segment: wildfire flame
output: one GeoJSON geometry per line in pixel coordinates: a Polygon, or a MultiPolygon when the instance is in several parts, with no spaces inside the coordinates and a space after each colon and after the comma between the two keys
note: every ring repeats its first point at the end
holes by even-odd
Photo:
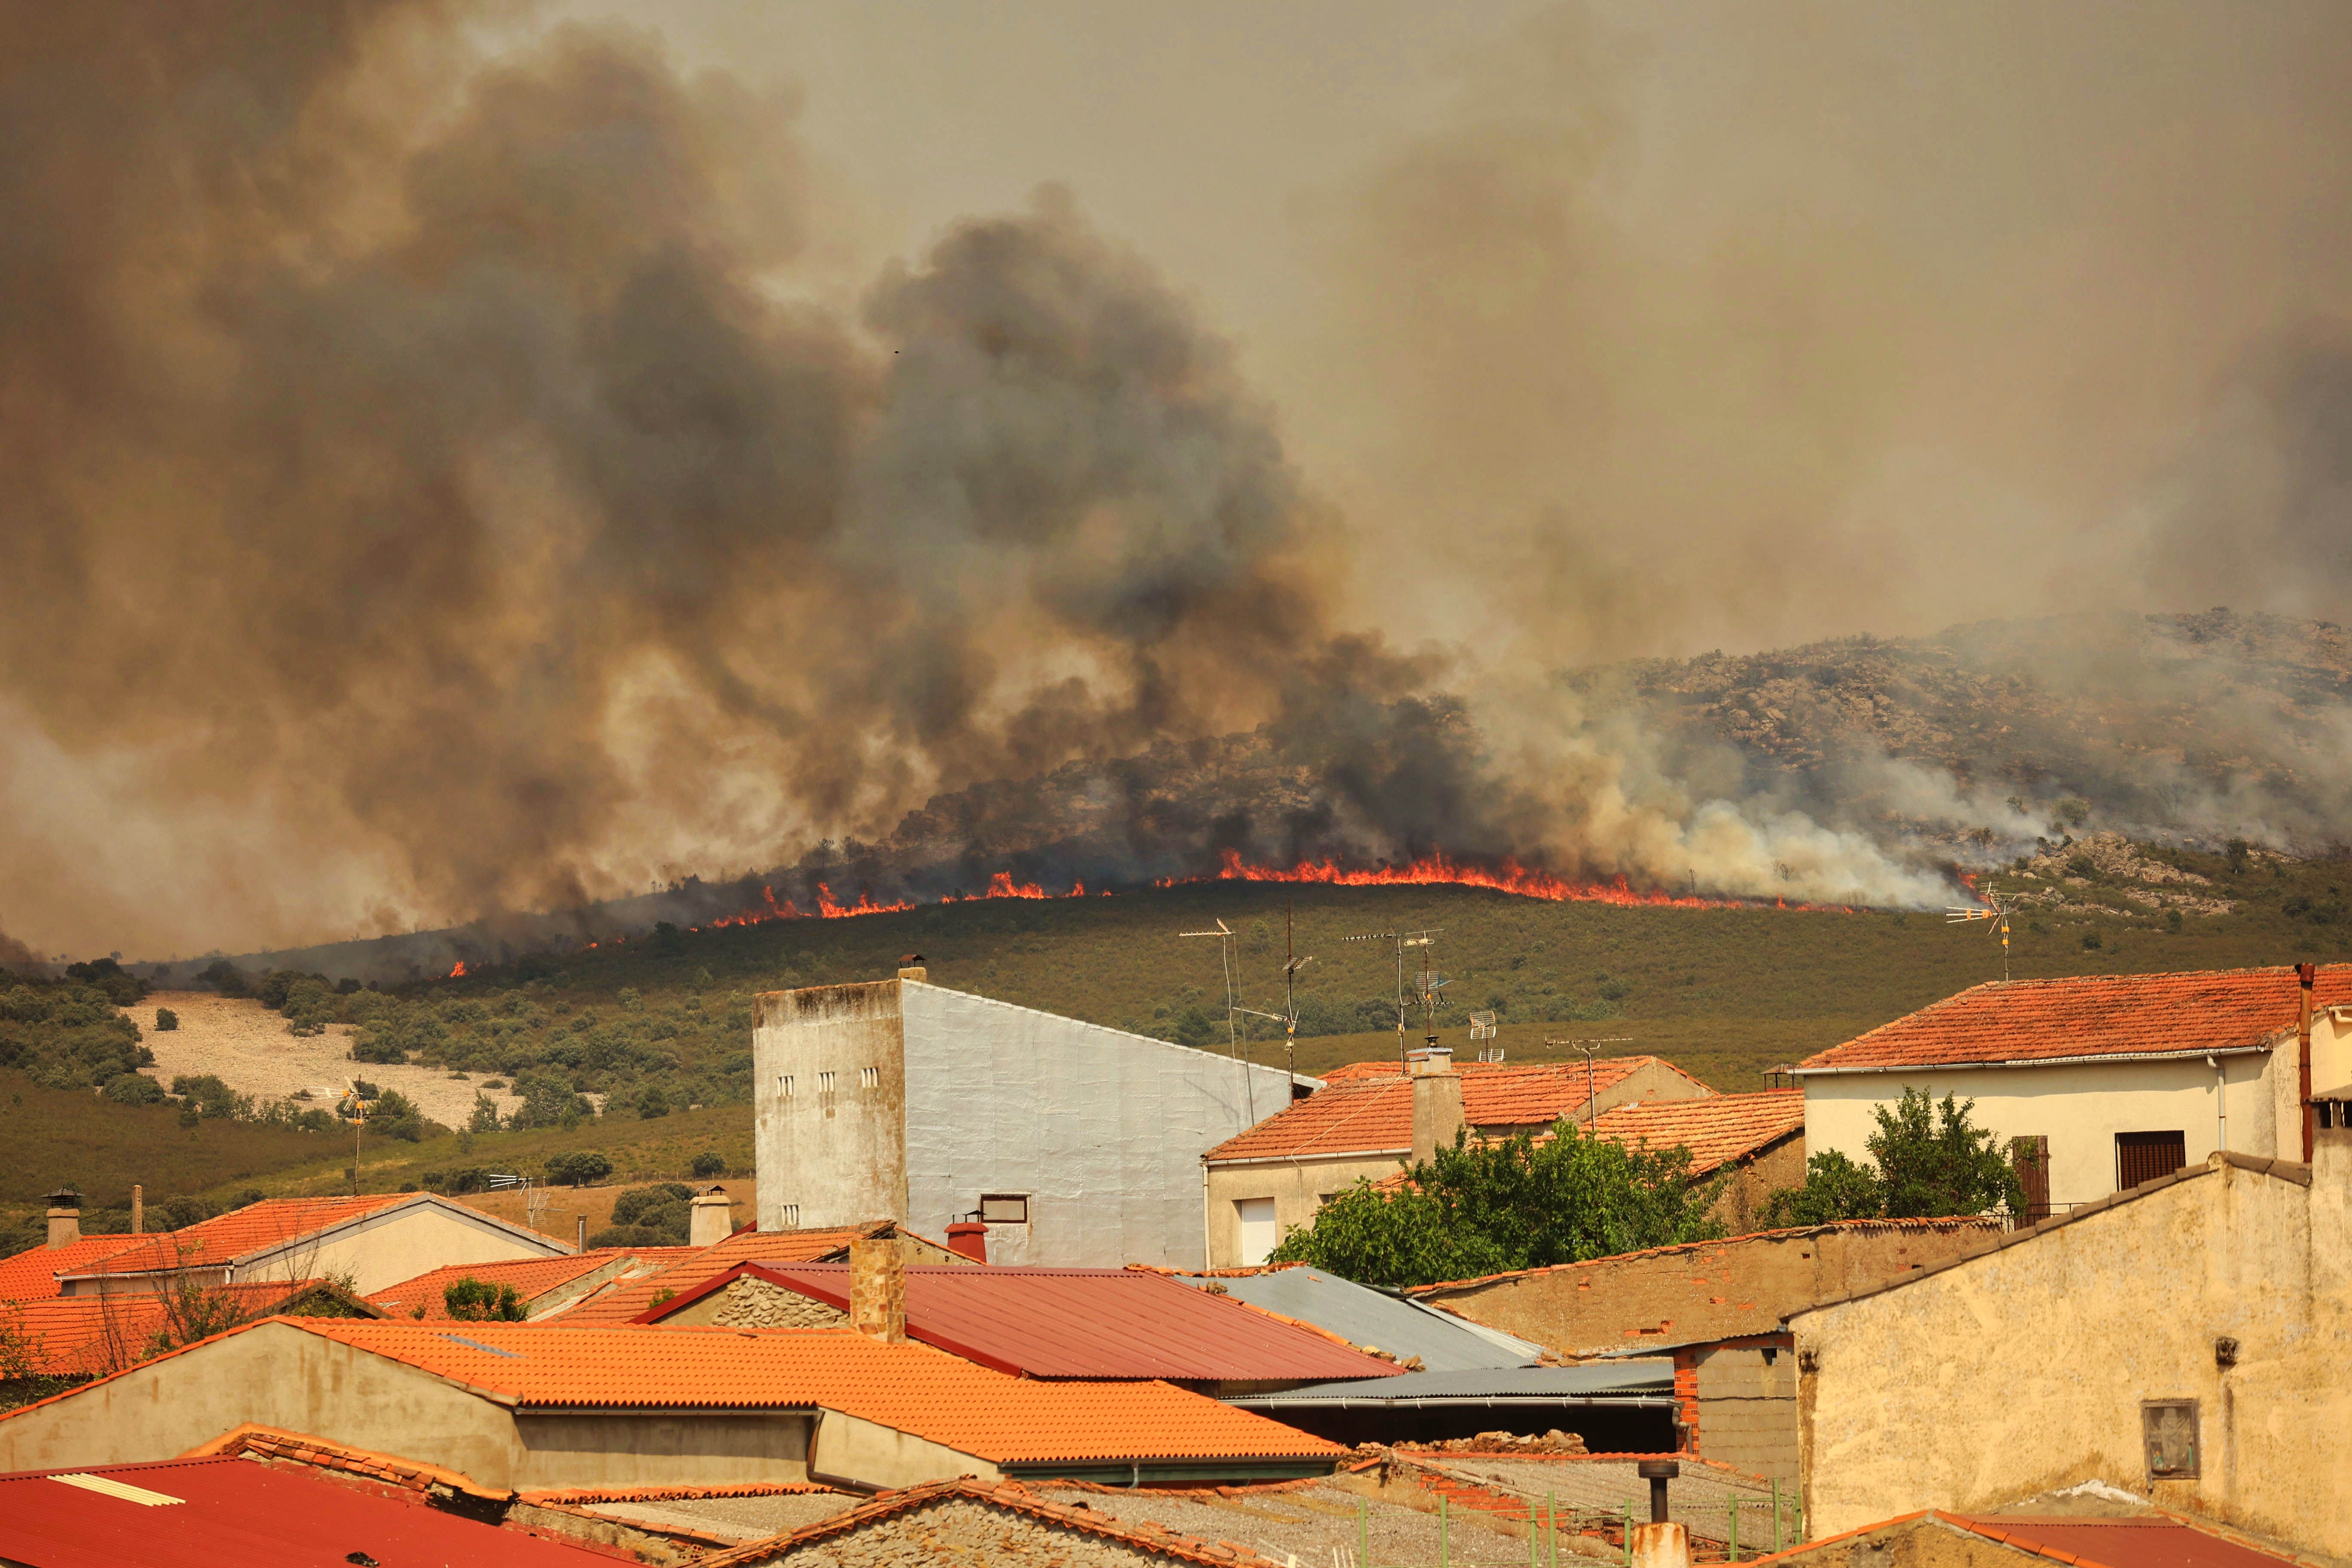
{"type": "Polygon", "coordinates": [[[467,966],[464,961],[457,961],[449,973],[448,978],[462,977],[467,973],[467,966]]]}

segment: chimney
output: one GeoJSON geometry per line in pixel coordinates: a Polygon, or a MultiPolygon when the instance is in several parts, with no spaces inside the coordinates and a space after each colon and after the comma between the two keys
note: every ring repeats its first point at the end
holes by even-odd
{"type": "Polygon", "coordinates": [[[1454,1071],[1450,1050],[1440,1048],[1414,1051],[1410,1059],[1412,1123],[1412,1159],[1416,1165],[1429,1162],[1438,1147],[1451,1147],[1465,1121],[1461,1080],[1454,1071]]]}
{"type": "Polygon", "coordinates": [[[976,1263],[987,1264],[987,1226],[974,1221],[963,1221],[951,1224],[947,1227],[947,1245],[951,1251],[976,1263]]]}
{"type": "Polygon", "coordinates": [[[1651,1501],[1651,1522],[1633,1528],[1628,1544],[1631,1568],[1691,1568],[1690,1542],[1685,1525],[1669,1520],[1668,1482],[1679,1475],[1679,1463],[1669,1459],[1650,1459],[1638,1462],[1636,1474],[1649,1484],[1651,1501]]]}
{"type": "Polygon", "coordinates": [[[585,1215],[576,1216],[576,1238],[575,1252],[584,1252],[587,1248],[587,1235],[585,1215]]]}
{"type": "Polygon", "coordinates": [[[906,1342],[904,1262],[895,1237],[854,1240],[850,1245],[850,1327],[856,1331],[886,1343],[906,1342]]]}
{"type": "Polygon", "coordinates": [[[135,1184],[131,1189],[131,1232],[135,1235],[143,1234],[143,1185],[135,1184]]]}
{"type": "Polygon", "coordinates": [[[698,1247],[709,1247],[725,1239],[732,1233],[731,1201],[721,1186],[713,1185],[689,1202],[689,1245],[698,1247]]]}
{"type": "Polygon", "coordinates": [[[909,953],[899,956],[897,977],[903,981],[925,982],[927,978],[924,955],[918,953],[909,953]]]}
{"type": "Polygon", "coordinates": [[[79,1194],[69,1189],[61,1189],[47,1194],[47,1247],[61,1248],[71,1245],[80,1238],[79,1215],[79,1194]]]}

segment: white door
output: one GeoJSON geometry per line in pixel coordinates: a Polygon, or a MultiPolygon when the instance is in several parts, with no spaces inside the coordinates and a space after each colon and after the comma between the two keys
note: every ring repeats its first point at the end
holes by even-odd
{"type": "Polygon", "coordinates": [[[1277,1242],[1275,1200],[1270,1197],[1237,1200],[1235,1204],[1239,1226],[1239,1263],[1245,1268],[1264,1264],[1277,1242]]]}

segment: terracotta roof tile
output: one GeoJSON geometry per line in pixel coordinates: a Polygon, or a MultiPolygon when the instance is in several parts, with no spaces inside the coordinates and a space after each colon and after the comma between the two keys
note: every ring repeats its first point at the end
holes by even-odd
{"type": "Polygon", "coordinates": [[[428,1493],[436,1487],[501,1502],[516,1496],[511,1490],[487,1487],[461,1472],[425,1462],[338,1444],[312,1436],[247,1422],[184,1455],[182,1458],[248,1456],[359,1476],[420,1493],[428,1493]]]}
{"type": "MultiPolygon", "coordinates": [[[[1799,1074],[2156,1054],[2192,1054],[2254,1047],[2296,1025],[2301,1000],[2294,970],[2279,968],[2019,981],[1979,984],[1806,1059],[1796,1068],[1799,1074]]],[[[2317,970],[2315,1005],[2352,1005],[2352,965],[2334,965],[2317,970]]]]}
{"type": "MultiPolygon", "coordinates": [[[[1412,1145],[1412,1088],[1399,1073],[1366,1073],[1310,1096],[1209,1151],[1204,1159],[1214,1162],[1350,1153],[1404,1153],[1412,1145]]],[[[1654,1056],[1639,1056],[1595,1061],[1589,1076],[1585,1064],[1455,1064],[1462,1081],[1465,1120],[1475,1129],[1542,1127],[1578,1114],[1591,1092],[1606,1091],[1643,1067],[1654,1063],[1675,1070],[1654,1056]]]]}
{"type": "MultiPolygon", "coordinates": [[[[12,1330],[19,1335],[35,1371],[50,1375],[101,1375],[149,1358],[150,1342],[171,1326],[163,1299],[152,1292],[134,1295],[56,1297],[23,1302],[0,1302],[0,1331],[12,1330]]],[[[321,1284],[318,1280],[244,1283],[219,1288],[220,1293],[242,1313],[260,1315],[321,1284]]]]}
{"type": "Polygon", "coordinates": [[[1603,1112],[1591,1126],[1595,1135],[1632,1146],[1645,1145],[1654,1151],[1687,1146],[1692,1154],[1694,1172],[1702,1175],[1804,1129],[1804,1091],[1792,1089],[1622,1105],[1603,1112]]]}
{"type": "Polygon", "coordinates": [[[848,1331],[561,1327],[537,1324],[471,1323],[446,1327],[397,1321],[273,1319],[265,1321],[294,1327],[523,1405],[582,1409],[643,1406],[732,1408],[820,1405],[915,1435],[995,1463],[1263,1458],[1337,1458],[1347,1451],[1290,1427],[1160,1383],[1045,1382],[1011,1377],[919,1343],[885,1344],[848,1331]]]}
{"type": "Polygon", "coordinates": [[[78,1271],[87,1274],[131,1273],[217,1265],[421,1197],[415,1194],[380,1194],[344,1197],[263,1200],[187,1227],[139,1238],[139,1246],[91,1261],[78,1271]]]}
{"type": "Polygon", "coordinates": [[[910,1512],[961,1503],[995,1509],[1175,1561],[1232,1568],[1274,1568],[1273,1562],[1235,1542],[1211,1542],[1176,1534],[1151,1523],[1130,1524],[1098,1511],[1051,1502],[1008,1480],[992,1484],[965,1478],[882,1493],[864,1505],[782,1535],[697,1560],[699,1568],[747,1568],[784,1560],[792,1553],[910,1512]]]}
{"type": "Polygon", "coordinates": [[[425,1307],[424,1321],[448,1321],[444,1296],[447,1287],[469,1277],[489,1285],[511,1285],[525,1306],[571,1281],[639,1254],[625,1249],[599,1249],[551,1258],[520,1259],[439,1268],[371,1295],[367,1300],[389,1313],[407,1316],[419,1305],[425,1307]]]}
{"type": "Polygon", "coordinates": [[[58,1273],[79,1273],[110,1257],[146,1244],[147,1237],[124,1234],[87,1236],[62,1247],[37,1247],[0,1260],[0,1300],[26,1301],[58,1297],[58,1273]]]}
{"type": "Polygon", "coordinates": [[[639,1248],[637,1255],[660,1265],[650,1271],[631,1273],[551,1319],[571,1326],[629,1323],[651,1308],[663,1292],[684,1296],[740,1262],[797,1263],[845,1258],[851,1241],[895,1231],[892,1221],[873,1221],[853,1226],[767,1232],[747,1229],[733,1234],[709,1247],[667,1249],[661,1253],[639,1248]]]}

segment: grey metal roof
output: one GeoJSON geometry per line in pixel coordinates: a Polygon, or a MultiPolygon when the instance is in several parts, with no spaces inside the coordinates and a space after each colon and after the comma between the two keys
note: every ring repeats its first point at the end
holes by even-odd
{"type": "Polygon", "coordinates": [[[1463,1405],[1655,1400],[1671,1404],[1674,1393],[1674,1363],[1665,1357],[1568,1366],[1539,1366],[1402,1374],[1398,1376],[1307,1385],[1280,1393],[1242,1396],[1226,1401],[1242,1407],[1360,1405],[1463,1405]]]}
{"type": "MultiPolygon", "coordinates": [[[[1214,1280],[1236,1299],[1264,1310],[1311,1323],[1361,1347],[1375,1347],[1405,1362],[1417,1355],[1429,1373],[1532,1365],[1542,1350],[1538,1345],[1311,1268],[1276,1268],[1261,1274],[1228,1276],[1214,1280]]],[[[1204,1288],[1210,1280],[1179,1274],[1184,1283],[1204,1288]]]]}

